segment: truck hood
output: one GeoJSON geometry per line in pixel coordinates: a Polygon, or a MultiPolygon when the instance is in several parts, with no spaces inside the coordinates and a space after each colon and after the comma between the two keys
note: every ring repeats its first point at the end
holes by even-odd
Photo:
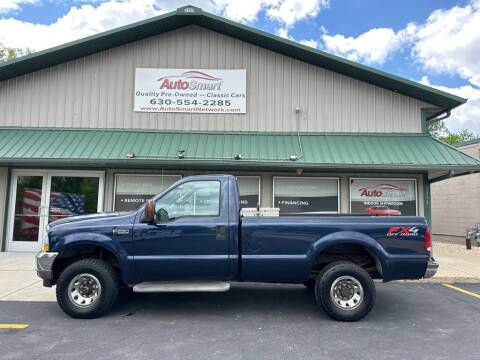
{"type": "Polygon", "coordinates": [[[69,217],[62,219],[56,220],[49,224],[50,229],[51,229],[59,225],[66,224],[70,224],[83,221],[90,220],[96,220],[109,218],[116,217],[122,215],[128,214],[128,212],[108,212],[106,213],[99,213],[95,214],[83,215],[69,217]]]}

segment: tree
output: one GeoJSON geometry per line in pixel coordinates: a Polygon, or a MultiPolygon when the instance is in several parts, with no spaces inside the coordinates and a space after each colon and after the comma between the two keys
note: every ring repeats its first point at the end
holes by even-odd
{"type": "Polygon", "coordinates": [[[446,136],[441,139],[444,142],[448,144],[453,145],[470,140],[475,139],[476,137],[473,133],[466,129],[462,129],[459,133],[450,133],[446,136]]]}
{"type": "Polygon", "coordinates": [[[428,124],[428,130],[431,135],[435,138],[440,140],[448,144],[453,145],[466,141],[474,139],[477,137],[476,135],[467,129],[464,129],[457,133],[451,132],[446,125],[445,120],[441,120],[436,122],[428,124]]]}
{"type": "Polygon", "coordinates": [[[2,44],[0,42],[0,63],[12,60],[18,57],[22,56],[27,55],[33,52],[32,49],[27,48],[23,49],[19,48],[12,48],[6,47],[2,44]]]}
{"type": "Polygon", "coordinates": [[[428,130],[432,137],[439,139],[448,135],[449,131],[445,123],[445,121],[441,120],[440,121],[428,123],[428,130]]]}

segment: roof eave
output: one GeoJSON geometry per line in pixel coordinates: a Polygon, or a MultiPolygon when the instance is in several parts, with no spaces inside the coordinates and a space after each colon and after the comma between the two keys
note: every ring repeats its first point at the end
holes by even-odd
{"type": "Polygon", "coordinates": [[[24,158],[20,159],[16,158],[6,158],[0,159],[0,165],[11,166],[57,166],[66,165],[66,166],[106,168],[117,167],[132,168],[158,166],[181,169],[182,168],[196,168],[203,167],[224,168],[244,170],[247,169],[296,169],[331,171],[335,170],[352,172],[359,171],[364,171],[421,172],[437,171],[472,172],[480,172],[480,165],[446,165],[398,164],[343,164],[321,163],[304,163],[296,161],[246,160],[236,160],[196,159],[195,160],[172,158],[164,158],[163,157],[144,159],[140,158],[128,159],[68,159],[24,158]]]}

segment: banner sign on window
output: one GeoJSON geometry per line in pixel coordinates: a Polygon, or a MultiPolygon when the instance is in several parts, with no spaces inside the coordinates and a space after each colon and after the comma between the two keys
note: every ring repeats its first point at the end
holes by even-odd
{"type": "Polygon", "coordinates": [[[240,198],[240,208],[252,208],[256,207],[260,202],[260,177],[256,176],[238,176],[237,180],[239,188],[240,198]]]}
{"type": "Polygon", "coordinates": [[[368,178],[350,178],[350,203],[351,213],[360,213],[376,215],[409,215],[413,216],[417,215],[417,194],[416,179],[410,179],[368,178]]]}
{"type": "Polygon", "coordinates": [[[246,113],[246,70],[181,69],[165,68],[161,69],[149,68],[137,68],[135,75],[134,106],[134,111],[139,112],[208,113],[246,113]]]}
{"type": "Polygon", "coordinates": [[[339,203],[338,182],[338,178],[319,178],[313,177],[309,178],[303,177],[274,177],[274,207],[280,208],[280,214],[291,213],[335,213],[339,212],[339,203]]]}
{"type": "Polygon", "coordinates": [[[114,204],[114,211],[129,211],[137,209],[145,203],[145,201],[155,196],[182,178],[180,175],[156,175],[134,174],[118,174],[116,177],[114,204]]]}

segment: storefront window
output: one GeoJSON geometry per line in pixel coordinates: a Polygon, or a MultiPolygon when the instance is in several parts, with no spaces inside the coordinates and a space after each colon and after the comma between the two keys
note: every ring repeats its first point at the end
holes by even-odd
{"type": "Polygon", "coordinates": [[[114,204],[114,210],[119,211],[129,211],[137,209],[147,200],[155,196],[182,178],[180,175],[164,175],[142,174],[117,174],[116,177],[114,204]]]}
{"type": "Polygon", "coordinates": [[[68,217],[78,215],[90,214],[98,212],[99,182],[99,177],[57,176],[51,176],[51,185],[49,207],[49,222],[68,217]]]}
{"type": "Polygon", "coordinates": [[[417,215],[417,188],[415,179],[400,179],[378,178],[350,178],[350,209],[351,213],[357,213],[377,215],[409,215],[413,216],[417,215]]]}
{"type": "Polygon", "coordinates": [[[240,208],[252,208],[256,207],[260,202],[260,176],[238,176],[237,180],[239,188],[240,198],[240,208]]]}
{"type": "Polygon", "coordinates": [[[339,182],[338,178],[304,177],[273,177],[274,207],[280,208],[280,215],[288,213],[335,213],[339,212],[339,182]]]}

